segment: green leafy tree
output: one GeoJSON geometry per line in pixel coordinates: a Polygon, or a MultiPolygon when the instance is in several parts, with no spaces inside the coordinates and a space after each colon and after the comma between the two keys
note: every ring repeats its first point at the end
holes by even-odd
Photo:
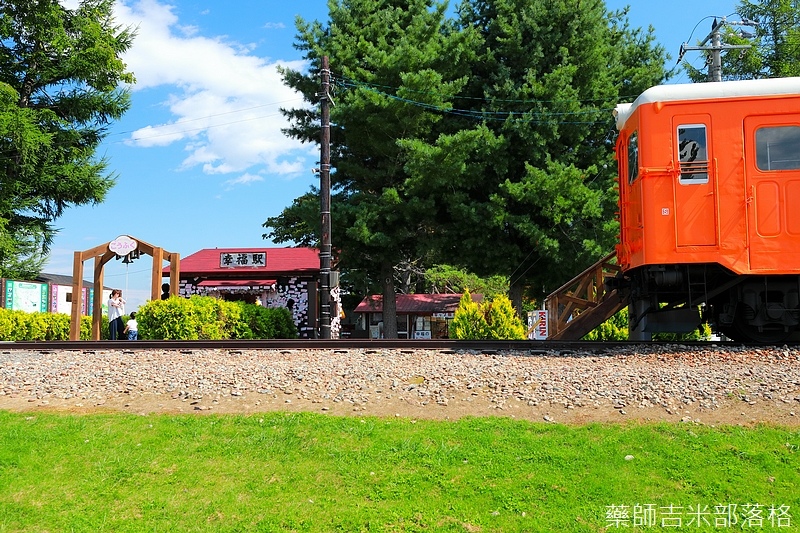
{"type": "Polygon", "coordinates": [[[459,27],[479,31],[481,42],[471,66],[469,82],[456,101],[458,112],[449,121],[452,131],[427,144],[423,139],[405,141],[413,190],[420,202],[430,207],[428,225],[438,230],[426,233],[427,242],[442,263],[458,260],[458,265],[481,276],[501,274],[510,278],[512,302],[520,311],[524,288],[529,287],[535,299],[567,280],[613,247],[618,231],[615,216],[617,198],[611,109],[620,101],[630,101],[641,91],[664,80],[665,49],[655,44],[652,30],[631,29],[625,11],[608,13],[602,0],[583,1],[578,10],[571,0],[465,0],[460,7],[459,27]]]}
{"type": "Polygon", "coordinates": [[[115,25],[112,16],[113,0],[82,0],[76,9],[65,8],[58,0],[4,0],[0,5],[0,192],[0,275],[7,277],[30,277],[37,274],[55,234],[54,222],[68,207],[101,202],[114,182],[106,160],[95,155],[111,121],[119,119],[129,106],[129,95],[123,85],[135,81],[119,57],[131,46],[133,31],[115,25]]]}
{"type": "Polygon", "coordinates": [[[756,1],[744,0],[739,3],[737,11],[742,17],[756,21],[754,46],[750,54],[741,55],[731,54],[731,63],[729,67],[733,73],[737,60],[739,69],[745,74],[749,72],[755,78],[800,76],[800,0],[764,0],[756,1]]]}
{"type": "MultiPolygon", "coordinates": [[[[750,45],[749,49],[734,49],[721,52],[722,80],[753,79],[800,76],[800,0],[743,0],[738,3],[737,14],[744,20],[755,21],[755,25],[746,28],[749,35],[744,35],[739,24],[725,24],[720,28],[724,45],[750,45]]],[[[693,82],[704,82],[709,80],[707,73],[692,66],[688,60],[682,64],[693,82]]],[[[707,63],[710,63],[710,51],[706,52],[707,63]]],[[[732,18],[730,22],[741,22],[732,18]]]]}
{"type": "MultiPolygon", "coordinates": [[[[432,0],[332,0],[328,2],[330,20],[326,23],[297,20],[297,48],[303,51],[311,66],[308,73],[283,70],[284,83],[303,93],[309,102],[318,102],[321,57],[328,56],[335,81],[334,105],[331,110],[332,214],[332,240],[340,270],[376,273],[382,297],[386,338],[396,338],[395,266],[405,262],[415,262],[420,256],[420,241],[430,229],[422,224],[420,213],[431,207],[409,193],[402,139],[426,139],[431,143],[438,134],[442,115],[436,110],[452,107],[452,98],[467,84],[466,60],[471,49],[466,43],[471,32],[453,30],[446,17],[446,5],[432,0]]],[[[319,243],[317,191],[312,190],[276,217],[268,219],[264,225],[272,229],[266,236],[278,242],[319,243]]],[[[319,141],[319,113],[303,108],[284,111],[293,123],[287,134],[310,143],[319,141]]]]}
{"type": "MultiPolygon", "coordinates": [[[[579,10],[568,0],[464,0],[457,19],[447,21],[444,6],[425,0],[340,0],[329,2],[329,24],[298,22],[298,45],[312,65],[308,74],[284,71],[285,82],[304,93],[309,102],[317,102],[320,56],[328,55],[339,84],[332,110],[332,238],[342,268],[377,273],[384,299],[385,324],[394,328],[394,268],[403,263],[450,264],[487,278],[496,274],[509,278],[514,306],[520,311],[525,286],[539,297],[608,252],[617,238],[612,108],[620,101],[630,100],[646,88],[664,80],[665,51],[654,44],[652,32],[629,28],[625,11],[608,13],[602,0],[583,1],[579,10]]],[[[268,236],[279,242],[302,242],[319,225],[314,190],[278,216],[267,220],[268,236]]],[[[286,111],[294,123],[288,134],[313,143],[319,136],[318,114],[306,108],[286,111]]]]}
{"type": "Polygon", "coordinates": [[[491,299],[500,294],[508,294],[508,279],[501,276],[492,276],[488,278],[481,278],[476,275],[450,265],[436,265],[424,271],[424,291],[432,293],[463,293],[468,291],[477,294],[482,294],[487,298],[491,299]]]}

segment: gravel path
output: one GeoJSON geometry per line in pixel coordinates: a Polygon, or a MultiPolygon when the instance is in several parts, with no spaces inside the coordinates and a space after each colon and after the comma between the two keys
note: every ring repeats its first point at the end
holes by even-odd
{"type": "Polygon", "coordinates": [[[78,412],[106,410],[140,413],[252,413],[270,411],[310,411],[340,414],[452,419],[467,416],[506,416],[552,422],[575,423],[639,420],[667,420],[709,424],[751,424],[761,422],[800,426],[800,351],[796,348],[764,349],[711,347],[701,350],[676,345],[664,348],[642,346],[603,355],[587,353],[532,355],[522,352],[491,355],[467,351],[407,350],[196,350],[190,351],[120,350],[33,352],[0,348],[0,410],[43,409],[78,412]]]}

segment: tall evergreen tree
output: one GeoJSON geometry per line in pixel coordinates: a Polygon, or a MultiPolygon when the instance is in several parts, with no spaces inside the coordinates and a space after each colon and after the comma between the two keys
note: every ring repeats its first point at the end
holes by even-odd
{"type": "Polygon", "coordinates": [[[105,159],[96,157],[96,151],[111,121],[120,118],[129,106],[129,95],[122,85],[134,81],[119,56],[132,45],[133,31],[115,25],[112,16],[113,0],[83,0],[76,9],[67,9],[57,0],[4,0],[0,5],[0,275],[7,277],[29,277],[37,275],[55,233],[54,222],[68,207],[101,201],[114,181],[105,159]]]}
{"type": "MultiPolygon", "coordinates": [[[[721,52],[722,81],[736,80],[800,76],[800,0],[741,0],[737,8],[738,17],[733,18],[720,28],[724,44],[731,45],[750,45],[749,49],[734,49],[721,52]],[[752,20],[755,24],[747,27],[747,36],[743,33],[742,26],[735,23],[752,20]]],[[[688,61],[684,61],[683,65],[690,78],[695,82],[708,82],[708,73],[692,66],[688,61]]],[[[705,52],[709,64],[711,51],[705,52]]],[[[723,22],[715,19],[715,23],[723,22]]]]}
{"type": "Polygon", "coordinates": [[[749,54],[732,54],[727,66],[730,72],[739,76],[756,78],[800,76],[800,0],[764,0],[756,1],[744,0],[739,3],[737,11],[742,17],[756,21],[754,46],[749,54]]]}
{"type": "MultiPolygon", "coordinates": [[[[316,101],[320,56],[329,54],[333,71],[341,83],[332,112],[333,241],[343,267],[382,273],[386,327],[394,327],[392,267],[421,257],[430,264],[453,264],[482,276],[510,276],[515,306],[519,311],[523,286],[542,295],[611,250],[617,234],[612,108],[664,79],[665,49],[654,44],[652,32],[629,28],[626,11],[607,13],[603,0],[583,0],[579,9],[569,0],[465,0],[458,9],[458,20],[446,21],[444,7],[427,0],[331,0],[329,24],[299,22],[298,46],[313,65],[308,75],[285,71],[285,82],[303,92],[310,103],[316,101]]],[[[309,218],[319,205],[313,191],[264,224],[274,240],[299,242],[318,224],[309,218]]],[[[312,143],[319,138],[318,114],[307,109],[287,111],[294,124],[289,134],[312,143]]]]}
{"type": "Polygon", "coordinates": [[[483,43],[472,66],[469,83],[456,102],[462,126],[453,134],[439,137],[434,145],[408,142],[409,167],[417,185],[416,194],[440,198],[432,224],[449,230],[434,234],[431,240],[442,261],[453,262],[483,276],[495,274],[510,276],[512,298],[519,311],[523,287],[529,287],[537,297],[558,286],[612,249],[618,232],[615,220],[616,201],[612,109],[618,102],[630,101],[643,90],[665,79],[663,47],[654,44],[653,32],[629,28],[626,11],[608,13],[602,0],[582,0],[579,10],[571,0],[464,0],[459,10],[461,28],[479,32],[483,43]]]}
{"type": "MultiPolygon", "coordinates": [[[[415,259],[426,228],[421,225],[418,213],[425,208],[407,190],[406,156],[399,141],[406,139],[424,139],[431,142],[436,138],[442,116],[437,110],[450,107],[450,100],[466,85],[466,60],[471,47],[466,44],[470,32],[452,32],[445,15],[446,6],[432,0],[330,0],[328,23],[298,21],[297,48],[303,51],[312,66],[307,74],[289,70],[283,72],[285,83],[303,93],[309,102],[316,102],[322,56],[328,56],[336,87],[331,111],[332,213],[332,242],[341,268],[379,272],[383,296],[384,333],[387,338],[396,337],[394,266],[415,259]]],[[[308,232],[319,232],[309,217],[319,203],[313,190],[276,217],[268,219],[264,226],[274,229],[266,235],[277,241],[308,242],[308,232]]],[[[294,123],[287,134],[309,142],[318,141],[320,124],[317,113],[304,108],[285,111],[294,123]]]]}

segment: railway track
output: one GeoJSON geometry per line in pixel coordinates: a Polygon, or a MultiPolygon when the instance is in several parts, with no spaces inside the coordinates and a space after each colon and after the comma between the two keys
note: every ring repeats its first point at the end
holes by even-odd
{"type": "MultiPolygon", "coordinates": [[[[31,351],[48,351],[63,350],[78,351],[115,350],[133,351],[152,350],[178,350],[185,351],[210,349],[227,350],[372,350],[421,350],[458,351],[468,350],[489,353],[513,352],[526,355],[549,354],[556,352],[563,354],[578,353],[603,353],[636,346],[685,346],[694,349],[713,346],[722,347],[742,347],[743,343],[718,341],[651,342],[633,341],[598,342],[580,341],[497,341],[431,340],[377,340],[355,339],[321,340],[227,340],[217,341],[203,340],[181,341],[148,340],[134,341],[58,341],[0,342],[0,352],[20,350],[31,351]]],[[[763,345],[748,345],[754,347],[769,348],[763,345]]],[[[788,343],[789,346],[798,346],[800,343],[788,343]]]]}

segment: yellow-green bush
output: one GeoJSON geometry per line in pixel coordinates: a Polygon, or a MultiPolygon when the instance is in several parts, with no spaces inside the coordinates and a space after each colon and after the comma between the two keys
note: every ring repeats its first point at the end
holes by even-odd
{"type": "MultiPolygon", "coordinates": [[[[266,308],[240,302],[231,302],[209,297],[195,296],[189,299],[179,298],[151,301],[141,307],[137,313],[140,339],[189,340],[262,339],[297,338],[297,330],[289,310],[284,308],[266,308]]],[[[42,313],[30,313],[0,308],[0,341],[30,341],[69,340],[71,316],[64,314],[42,313]]],[[[92,317],[82,316],[80,327],[80,340],[91,340],[92,317]]],[[[109,330],[107,316],[101,316],[101,339],[108,339],[109,330]]]]}
{"type": "Polygon", "coordinates": [[[526,332],[525,327],[521,319],[515,311],[508,297],[504,295],[497,295],[490,301],[480,304],[473,302],[469,292],[465,292],[460,301],[451,326],[451,336],[456,339],[473,340],[522,340],[526,338],[526,332]]]}
{"type": "Polygon", "coordinates": [[[514,309],[509,298],[505,295],[500,294],[495,296],[489,304],[486,310],[487,321],[489,326],[489,338],[497,340],[522,340],[526,339],[526,329],[520,317],[514,309]]]}
{"type": "Polygon", "coordinates": [[[480,305],[472,300],[469,291],[465,291],[460,300],[459,305],[454,314],[453,320],[450,326],[450,336],[455,339],[468,340],[480,340],[488,338],[488,324],[480,305]]]}
{"type": "MultiPolygon", "coordinates": [[[[32,313],[16,310],[11,310],[0,308],[0,341],[64,341],[69,340],[71,318],[68,314],[46,313],[32,313]]],[[[80,326],[80,340],[89,340],[91,336],[92,317],[82,316],[80,326]]],[[[102,317],[102,325],[105,329],[107,337],[107,317],[102,317]]]]}
{"type": "Polygon", "coordinates": [[[284,338],[297,338],[297,331],[289,311],[282,308],[265,308],[240,302],[230,302],[211,297],[193,296],[189,299],[177,298],[150,301],[139,309],[136,316],[139,326],[139,337],[145,339],[186,340],[261,339],[284,338]]]}

